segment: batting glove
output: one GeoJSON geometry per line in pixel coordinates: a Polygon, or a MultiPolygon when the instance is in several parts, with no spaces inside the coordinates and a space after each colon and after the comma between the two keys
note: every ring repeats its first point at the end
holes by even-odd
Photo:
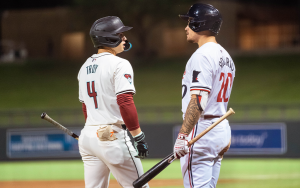
{"type": "Polygon", "coordinates": [[[134,137],[133,136],[134,142],[134,144],[136,151],[137,149],[138,155],[136,156],[135,157],[143,159],[149,155],[148,146],[145,139],[145,134],[142,132],[139,134],[134,137]]]}
{"type": "Polygon", "coordinates": [[[189,153],[189,149],[187,137],[188,135],[181,133],[179,133],[174,146],[174,157],[178,159],[182,157],[188,153],[189,153]]]}

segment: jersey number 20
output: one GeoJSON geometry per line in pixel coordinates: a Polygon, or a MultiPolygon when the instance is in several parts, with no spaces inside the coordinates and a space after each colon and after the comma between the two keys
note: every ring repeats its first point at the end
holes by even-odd
{"type": "Polygon", "coordinates": [[[90,82],[87,82],[87,87],[88,95],[91,97],[93,97],[96,110],[98,107],[97,100],[96,96],[97,98],[97,92],[95,90],[95,83],[96,82],[92,81],[92,93],[91,91],[90,82]]]}
{"type": "Polygon", "coordinates": [[[220,80],[219,80],[220,82],[222,79],[222,83],[221,88],[218,94],[217,102],[228,102],[229,98],[226,98],[226,95],[229,84],[229,82],[231,87],[232,85],[232,74],[230,73],[229,72],[226,79],[226,83],[225,80],[225,75],[222,71],[220,75],[220,80]],[[230,77],[230,82],[229,80],[230,77]]]}

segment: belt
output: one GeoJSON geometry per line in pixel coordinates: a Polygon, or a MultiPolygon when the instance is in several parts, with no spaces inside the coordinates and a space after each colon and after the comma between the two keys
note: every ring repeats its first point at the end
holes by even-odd
{"type": "Polygon", "coordinates": [[[222,116],[218,116],[208,115],[204,115],[204,119],[209,119],[216,118],[220,118],[222,116]]]}
{"type": "Polygon", "coordinates": [[[127,130],[127,128],[125,124],[121,124],[122,128],[125,130],[127,130]]]}
{"type": "Polygon", "coordinates": [[[125,124],[108,124],[111,125],[117,125],[115,126],[121,125],[121,128],[125,130],[127,130],[127,128],[125,124]]]}

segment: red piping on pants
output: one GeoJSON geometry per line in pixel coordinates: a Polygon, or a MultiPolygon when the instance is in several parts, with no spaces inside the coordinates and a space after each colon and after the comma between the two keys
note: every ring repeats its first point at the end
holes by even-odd
{"type": "MultiPolygon", "coordinates": [[[[190,187],[192,188],[191,181],[190,168],[189,169],[190,165],[190,156],[192,155],[189,155],[188,162],[188,169],[189,179],[190,187]]],[[[191,139],[193,139],[195,127],[194,126],[191,139]]]]}

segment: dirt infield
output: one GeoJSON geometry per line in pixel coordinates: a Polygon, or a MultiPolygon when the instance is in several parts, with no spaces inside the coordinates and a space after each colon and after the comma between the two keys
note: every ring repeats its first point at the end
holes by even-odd
{"type": "MultiPolygon", "coordinates": [[[[0,182],[0,187],[3,188],[84,188],[84,181],[82,180],[74,180],[72,181],[24,181],[4,182],[0,182]]],[[[153,180],[148,183],[152,187],[173,186],[178,186],[182,185],[182,180],[178,180],[174,179],[176,180],[153,180]]],[[[116,180],[111,180],[110,183],[109,188],[119,188],[121,187],[117,182],[116,180]]]]}
{"type": "MultiPolygon", "coordinates": [[[[84,181],[82,180],[74,180],[70,181],[14,181],[0,182],[0,187],[3,188],[84,188],[84,181]]],[[[182,186],[183,188],[183,183],[181,179],[169,179],[167,180],[151,180],[149,183],[150,187],[178,186],[182,186]]],[[[110,183],[109,188],[119,188],[121,187],[117,182],[116,180],[111,180],[110,183]]],[[[234,180],[219,180],[218,183],[230,183],[234,182],[234,180]]]]}

